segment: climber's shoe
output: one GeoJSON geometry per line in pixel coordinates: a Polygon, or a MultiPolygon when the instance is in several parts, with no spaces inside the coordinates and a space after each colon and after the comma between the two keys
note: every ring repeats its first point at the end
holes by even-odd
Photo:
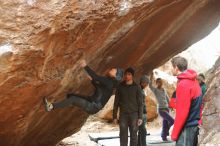
{"type": "Polygon", "coordinates": [[[53,107],[52,103],[49,102],[45,96],[43,99],[44,106],[46,111],[48,112],[52,110],[53,108],[53,107]]]}

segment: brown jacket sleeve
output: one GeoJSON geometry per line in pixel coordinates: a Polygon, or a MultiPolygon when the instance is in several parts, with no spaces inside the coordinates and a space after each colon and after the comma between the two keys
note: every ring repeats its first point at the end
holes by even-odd
{"type": "Polygon", "coordinates": [[[138,85],[137,95],[138,109],[138,118],[141,119],[143,118],[143,95],[140,87],[138,85]]]}
{"type": "Polygon", "coordinates": [[[113,119],[117,119],[117,115],[119,106],[119,93],[117,88],[115,95],[114,105],[113,110],[113,119]]]}

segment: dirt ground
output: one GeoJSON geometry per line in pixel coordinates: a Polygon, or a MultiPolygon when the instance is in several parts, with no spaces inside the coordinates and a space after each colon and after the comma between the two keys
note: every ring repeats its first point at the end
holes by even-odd
{"type": "MultiPolygon", "coordinates": [[[[89,136],[87,136],[91,133],[100,133],[102,134],[108,132],[119,131],[118,125],[113,125],[113,124],[99,118],[95,116],[90,116],[85,124],[78,133],[76,133],[73,135],[64,139],[64,140],[57,145],[58,146],[101,146],[94,142],[90,141],[89,136]]],[[[146,129],[147,127],[147,132],[150,133],[150,136],[147,136],[147,146],[175,146],[175,143],[161,143],[161,139],[160,135],[162,122],[161,124],[162,119],[159,117],[157,119],[152,122],[148,123],[147,122],[146,129]]],[[[119,142],[117,142],[113,145],[111,144],[103,145],[106,146],[119,146],[119,142]]],[[[202,146],[220,146],[220,144],[218,145],[207,144],[205,145],[199,145],[202,146]]],[[[171,126],[170,132],[172,131],[172,127],[171,126]]],[[[170,137],[168,137],[168,140],[170,140],[170,137]]],[[[173,112],[172,115],[174,114],[173,112]]]]}
{"type": "MultiPolygon", "coordinates": [[[[118,125],[114,125],[96,117],[97,116],[90,116],[85,124],[79,132],[65,139],[56,146],[98,146],[97,143],[90,141],[89,137],[88,136],[89,133],[103,133],[107,132],[118,131],[118,125]]],[[[147,127],[148,133],[152,134],[149,136],[147,136],[148,146],[174,146],[174,143],[159,143],[161,142],[160,131],[161,123],[161,119],[159,118],[152,122],[147,124],[147,127]]],[[[116,146],[120,143],[117,143],[117,144],[113,146],[116,146]]],[[[171,137],[167,138],[170,139],[170,138],[171,137]]]]}

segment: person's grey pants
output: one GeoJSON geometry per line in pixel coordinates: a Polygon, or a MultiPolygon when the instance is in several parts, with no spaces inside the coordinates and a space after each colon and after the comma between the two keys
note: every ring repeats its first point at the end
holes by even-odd
{"type": "Polygon", "coordinates": [[[198,143],[199,127],[197,126],[192,126],[194,127],[190,127],[184,128],[180,134],[180,135],[177,141],[176,142],[176,146],[197,146],[198,144],[198,143]]]}

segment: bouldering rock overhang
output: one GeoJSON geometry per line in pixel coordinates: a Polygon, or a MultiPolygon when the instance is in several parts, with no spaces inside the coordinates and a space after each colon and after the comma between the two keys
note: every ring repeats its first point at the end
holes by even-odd
{"type": "Polygon", "coordinates": [[[1,55],[0,72],[0,105],[0,145],[9,146],[50,146],[54,145],[64,138],[78,131],[89,115],[77,108],[68,108],[47,113],[44,110],[42,106],[42,96],[53,96],[52,100],[58,100],[65,98],[65,94],[69,92],[75,91],[86,94],[90,94],[91,88],[88,88],[89,83],[77,63],[81,58],[87,59],[89,65],[101,75],[109,68],[115,66],[123,67],[134,66],[137,71],[137,76],[154,68],[160,65],[176,54],[185,49],[207,35],[219,24],[220,18],[220,0],[168,0],[164,1],[156,0],[139,0],[129,1],[129,7],[122,6],[120,1],[116,1],[111,3],[106,0],[100,1],[95,1],[81,0],[83,1],[69,0],[65,1],[61,0],[42,0],[33,2],[21,1],[18,2],[8,1],[1,2],[0,6],[2,12],[0,18],[0,40],[1,44],[10,44],[13,48],[13,52],[1,55]]]}

